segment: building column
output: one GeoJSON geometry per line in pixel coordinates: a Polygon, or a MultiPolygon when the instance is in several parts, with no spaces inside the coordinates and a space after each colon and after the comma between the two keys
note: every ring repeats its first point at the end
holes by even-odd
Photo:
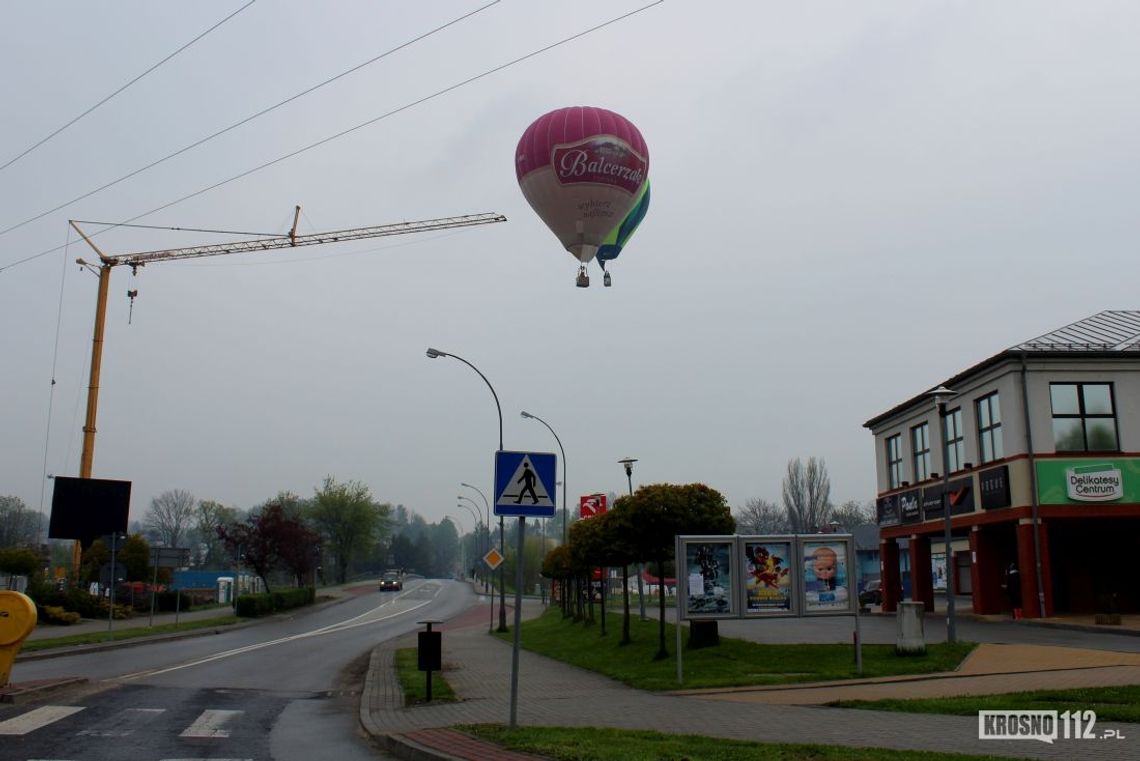
{"type": "Polygon", "coordinates": [[[895,612],[901,597],[901,582],[899,566],[899,547],[895,539],[885,539],[880,541],[880,580],[882,595],[882,602],[881,609],[884,613],[895,612]]]}
{"type": "Polygon", "coordinates": [[[926,611],[931,613],[934,609],[934,601],[933,582],[931,564],[931,553],[930,538],[926,536],[912,535],[909,542],[911,585],[911,600],[923,602],[926,611]]]}
{"type": "Polygon", "coordinates": [[[994,546],[993,533],[980,526],[973,526],[969,538],[972,560],[971,569],[973,589],[973,613],[994,615],[1002,613],[1005,601],[1001,586],[1003,571],[994,546]]]}
{"type": "MultiPolygon", "coordinates": [[[[1033,536],[1032,519],[1021,519],[1017,527],[1017,536],[1018,566],[1021,584],[1021,596],[1024,616],[1032,618],[1043,617],[1039,607],[1033,536]]],[[[1052,616],[1054,612],[1052,594],[1051,565],[1049,561],[1048,538],[1047,528],[1043,521],[1038,525],[1038,533],[1041,556],[1041,575],[1044,588],[1045,608],[1044,616],[1052,616]]]]}

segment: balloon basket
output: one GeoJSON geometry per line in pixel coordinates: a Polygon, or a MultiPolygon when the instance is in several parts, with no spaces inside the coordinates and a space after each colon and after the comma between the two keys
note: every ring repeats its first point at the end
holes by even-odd
{"type": "Polygon", "coordinates": [[[584,266],[579,271],[576,280],[577,287],[584,288],[589,287],[590,284],[590,280],[584,266]]]}

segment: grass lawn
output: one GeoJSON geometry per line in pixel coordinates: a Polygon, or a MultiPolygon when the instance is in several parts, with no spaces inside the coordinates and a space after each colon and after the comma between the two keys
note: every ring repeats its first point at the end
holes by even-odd
{"type": "Polygon", "coordinates": [[[990,761],[996,757],[933,752],[854,748],[838,746],[757,743],[689,735],[673,735],[649,731],[588,728],[526,727],[510,730],[502,725],[463,725],[456,729],[502,745],[510,750],[536,754],[561,761],[642,761],[649,758],[661,761],[795,761],[990,761]]]}
{"type": "MultiPolygon", "coordinates": [[[[551,608],[538,618],[523,622],[520,638],[523,648],[596,672],[639,689],[659,691],[663,690],[793,683],[856,678],[853,646],[845,644],[762,644],[722,637],[720,646],[683,651],[684,683],[679,685],[676,678],[675,635],[673,624],[666,623],[666,645],[670,658],[654,661],[658,648],[658,621],[643,621],[635,615],[630,622],[631,644],[621,645],[621,616],[608,616],[606,637],[599,636],[599,624],[588,625],[563,618],[559,609],[551,608]]],[[[931,644],[923,656],[897,656],[892,645],[863,645],[863,677],[952,671],[974,647],[974,643],[931,644]]],[[[513,633],[496,635],[510,642],[513,633]]],[[[687,638],[687,626],[682,629],[682,645],[687,638]]]]}
{"type": "Polygon", "coordinates": [[[1086,688],[1066,690],[1044,690],[996,695],[968,696],[932,699],[865,701],[838,701],[829,705],[841,707],[905,712],[965,715],[976,715],[979,710],[1056,710],[1060,712],[1067,710],[1094,710],[1098,721],[1125,722],[1140,722],[1140,685],[1118,687],[1086,688]]]}
{"type": "MultiPolygon", "coordinates": [[[[427,673],[418,670],[418,648],[398,648],[395,653],[395,666],[405,699],[405,705],[409,706],[427,702],[427,673]]],[[[457,702],[457,698],[441,672],[431,672],[432,698],[431,703],[457,702]]]]}
{"type": "Polygon", "coordinates": [[[156,635],[233,625],[243,620],[231,614],[214,618],[176,624],[164,624],[146,628],[134,628],[116,629],[110,632],[100,632],[39,639],[25,641],[20,648],[21,652],[31,652],[56,648],[128,640],[156,635]]]}

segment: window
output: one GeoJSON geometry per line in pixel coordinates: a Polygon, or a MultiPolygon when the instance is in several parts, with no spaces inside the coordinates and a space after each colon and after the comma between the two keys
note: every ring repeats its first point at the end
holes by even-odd
{"type": "Polygon", "coordinates": [[[910,429],[913,455],[914,482],[920,482],[930,477],[931,468],[930,459],[929,424],[923,423],[910,429]]]}
{"type": "Polygon", "coordinates": [[[1105,383],[1052,383],[1050,387],[1054,438],[1056,451],[1116,451],[1118,446],[1112,385],[1105,383]]]}
{"type": "Polygon", "coordinates": [[[946,461],[948,466],[948,472],[952,473],[962,469],[964,460],[964,440],[962,432],[962,416],[961,409],[959,408],[947,413],[943,419],[943,423],[945,434],[946,461]]]}
{"type": "Polygon", "coordinates": [[[978,433],[978,449],[980,463],[986,463],[1004,457],[1004,453],[1001,424],[1001,418],[998,393],[995,392],[980,399],[975,402],[978,433]]]}
{"type": "Polygon", "coordinates": [[[886,439],[887,470],[888,480],[888,489],[894,489],[901,485],[902,465],[901,438],[901,434],[897,434],[886,439]]]}

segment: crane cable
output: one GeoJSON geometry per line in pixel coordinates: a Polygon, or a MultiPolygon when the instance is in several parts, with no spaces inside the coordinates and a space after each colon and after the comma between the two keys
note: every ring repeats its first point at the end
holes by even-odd
{"type": "MultiPolygon", "coordinates": [[[[59,297],[57,308],[57,323],[55,332],[46,425],[45,430],[41,490],[39,507],[40,523],[40,532],[46,531],[46,525],[44,519],[44,505],[46,485],[48,478],[47,467],[51,434],[51,424],[53,415],[54,395],[57,383],[56,376],[60,347],[60,338],[68,256],[69,249],[71,242],[71,229],[69,225],[66,241],[63,247],[63,256],[61,270],[59,297]]],[[[46,536],[40,535],[40,544],[46,543],[46,536]]]]}

